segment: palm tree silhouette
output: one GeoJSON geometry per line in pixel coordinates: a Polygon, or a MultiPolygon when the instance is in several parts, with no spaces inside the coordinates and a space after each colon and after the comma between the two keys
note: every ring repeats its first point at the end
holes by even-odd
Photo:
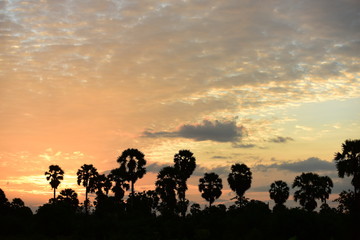
{"type": "Polygon", "coordinates": [[[284,205],[289,196],[289,188],[286,182],[279,180],[280,181],[276,181],[270,185],[269,194],[270,192],[270,198],[273,199],[276,205],[274,208],[274,209],[279,208],[284,205]]]}
{"type": "Polygon", "coordinates": [[[60,183],[60,180],[63,180],[64,171],[57,165],[50,165],[49,167],[49,171],[45,172],[45,174],[47,181],[51,181],[50,182],[51,187],[54,189],[54,194],[53,198],[55,201],[56,197],[56,190],[60,183]]]}
{"type": "Polygon", "coordinates": [[[326,199],[328,199],[331,192],[332,186],[333,188],[333,183],[331,179],[327,176],[319,176],[318,174],[309,172],[310,173],[303,173],[299,176],[296,177],[293,183],[292,188],[300,188],[294,194],[294,199],[295,201],[299,200],[301,206],[302,206],[309,211],[313,211],[317,206],[316,199],[320,199],[326,205],[326,199]]]}
{"type": "Polygon", "coordinates": [[[96,193],[99,196],[108,196],[108,193],[112,186],[111,179],[104,174],[99,174],[96,179],[95,183],[96,193]]]}
{"type": "Polygon", "coordinates": [[[345,175],[349,177],[350,176],[354,176],[351,182],[354,187],[354,191],[356,206],[360,211],[360,139],[356,140],[346,140],[342,145],[342,152],[335,153],[335,157],[336,167],[338,171],[338,176],[343,179],[345,175]]]}
{"type": "Polygon", "coordinates": [[[80,168],[77,173],[77,184],[80,185],[82,184],[85,188],[86,189],[85,200],[85,211],[87,215],[88,213],[88,203],[89,205],[88,193],[92,193],[96,191],[95,184],[96,180],[99,174],[98,173],[96,168],[91,164],[89,165],[85,164],[80,167],[80,168]]]}
{"type": "Polygon", "coordinates": [[[213,173],[205,173],[203,178],[199,178],[199,190],[202,194],[201,195],[205,200],[209,202],[209,207],[211,207],[212,203],[221,196],[222,192],[223,185],[222,184],[222,179],[217,174],[212,172],[213,173]]]}
{"type": "Polygon", "coordinates": [[[144,166],[146,165],[146,161],[144,158],[144,154],[140,151],[137,149],[127,149],[118,157],[117,162],[120,163],[120,169],[126,173],[126,179],[131,182],[131,193],[134,194],[134,185],[137,180],[142,178],[143,176],[146,172],[146,170],[144,166]]]}
{"type": "Polygon", "coordinates": [[[159,196],[162,202],[160,207],[163,214],[168,214],[172,215],[174,212],[176,205],[177,201],[176,200],[176,189],[177,185],[176,170],[172,167],[163,167],[165,168],[161,169],[157,177],[157,181],[155,183],[156,187],[155,191],[159,196]]]}
{"type": "Polygon", "coordinates": [[[116,200],[121,201],[123,198],[125,194],[125,191],[129,189],[129,185],[126,183],[126,174],[122,169],[118,168],[111,170],[110,175],[109,173],[108,179],[112,182],[114,182],[114,185],[111,189],[111,185],[110,187],[112,192],[114,192],[116,200]]]}
{"type": "Polygon", "coordinates": [[[244,201],[244,197],[245,191],[249,189],[251,187],[252,177],[252,173],[248,167],[244,164],[240,164],[238,163],[231,166],[231,171],[229,174],[227,179],[231,190],[235,191],[238,201],[240,204],[244,201]]]}
{"type": "Polygon", "coordinates": [[[187,179],[191,176],[196,167],[196,159],[193,155],[193,153],[189,150],[180,150],[179,153],[175,154],[174,157],[174,167],[176,172],[177,180],[177,191],[179,199],[180,207],[180,212],[184,218],[187,210],[188,202],[186,199],[185,193],[187,189],[187,182],[186,184],[187,179]]]}

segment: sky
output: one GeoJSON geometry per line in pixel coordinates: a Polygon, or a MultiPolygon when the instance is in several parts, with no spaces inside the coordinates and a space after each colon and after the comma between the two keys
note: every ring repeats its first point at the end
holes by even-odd
{"type": "MultiPolygon", "coordinates": [[[[50,164],[58,164],[65,172],[64,179],[58,189],[73,188],[78,192],[80,200],[84,200],[84,188],[76,185],[76,173],[82,164],[92,164],[102,173],[118,167],[117,158],[126,148],[137,148],[143,152],[147,161],[147,174],[134,185],[137,191],[154,189],[156,176],[161,168],[173,164],[173,156],[181,149],[190,149],[196,157],[197,169],[188,181],[189,189],[186,195],[191,201],[206,204],[198,191],[199,178],[206,172],[217,172],[222,179],[224,187],[222,196],[215,203],[232,204],[234,194],[229,189],[226,179],[232,164],[245,162],[253,173],[252,187],[245,193],[246,197],[272,203],[269,199],[268,188],[274,180],[285,180],[290,186],[296,176],[304,172],[313,172],[331,177],[335,185],[330,199],[334,199],[340,191],[351,188],[350,178],[338,179],[333,157],[346,139],[360,139],[360,2],[356,0],[182,0],[76,0],[39,0],[35,1],[0,0],[0,185],[9,200],[19,196],[34,210],[52,197],[52,190],[44,175],[50,164]]],[[[287,205],[299,206],[290,198],[287,205]]]]}

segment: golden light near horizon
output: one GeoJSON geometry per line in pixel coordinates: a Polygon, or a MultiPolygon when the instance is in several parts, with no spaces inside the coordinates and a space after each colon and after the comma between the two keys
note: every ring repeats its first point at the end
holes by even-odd
{"type": "MultiPolygon", "coordinates": [[[[92,164],[101,172],[106,172],[118,166],[116,159],[126,148],[137,148],[146,154],[148,174],[136,184],[139,189],[153,189],[158,168],[173,164],[173,155],[181,149],[189,149],[197,156],[198,172],[190,180],[189,200],[204,203],[197,190],[198,179],[205,171],[218,171],[224,182],[232,164],[242,162],[251,167],[254,174],[254,182],[247,194],[269,202],[267,189],[270,182],[282,178],[289,183],[303,171],[312,171],[331,176],[335,182],[334,197],[341,190],[351,188],[349,179],[338,179],[333,161],[334,154],[346,139],[360,139],[360,43],[359,19],[360,5],[357,0],[312,1],[302,0],[254,2],[249,0],[179,1],[95,1],[9,1],[0,1],[0,10],[3,20],[0,26],[0,109],[1,115],[0,136],[0,188],[6,192],[9,199],[20,196],[34,209],[51,198],[51,189],[43,174],[51,164],[59,164],[65,171],[65,178],[58,190],[70,187],[83,194],[83,189],[76,184],[76,171],[83,164],[92,164]]],[[[222,202],[230,204],[229,187],[225,185],[222,202]]]]}

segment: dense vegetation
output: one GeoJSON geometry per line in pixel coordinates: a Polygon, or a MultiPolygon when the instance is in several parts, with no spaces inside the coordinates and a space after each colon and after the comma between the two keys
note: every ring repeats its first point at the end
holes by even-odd
{"type": "Polygon", "coordinates": [[[93,165],[84,164],[77,172],[77,183],[85,188],[86,197],[84,203],[79,203],[77,193],[72,189],[62,189],[57,197],[56,191],[64,177],[64,171],[58,165],[51,165],[45,175],[53,191],[53,196],[47,204],[41,205],[34,216],[21,199],[16,198],[9,202],[4,192],[0,189],[0,239],[46,239],[50,238],[63,239],[360,239],[357,227],[360,214],[360,140],[346,140],[342,147],[342,152],[336,153],[334,160],[340,177],[353,176],[352,184],[355,190],[343,191],[335,201],[339,203],[336,209],[330,208],[326,201],[331,193],[333,183],[329,177],[310,172],[301,174],[294,179],[291,187],[295,189],[294,198],[302,207],[288,209],[285,204],[289,196],[289,185],[281,180],[274,181],[269,187],[270,198],[276,203],[271,212],[268,205],[263,202],[246,198],[244,193],[251,187],[252,177],[251,170],[244,164],[237,163],[232,165],[227,180],[231,190],[236,194],[234,205],[227,208],[222,204],[215,205],[215,201],[221,196],[224,183],[217,173],[206,173],[199,181],[199,190],[203,198],[209,202],[209,206],[202,210],[197,202],[190,205],[186,197],[187,181],[196,167],[196,159],[190,150],[180,150],[174,157],[174,166],[169,166],[160,170],[155,183],[155,190],[135,192],[135,183],[146,174],[146,164],[145,155],[137,149],[126,149],[118,159],[119,168],[113,169],[108,175],[100,174],[93,165]],[[94,193],[96,197],[94,202],[89,202],[88,193],[94,193]],[[317,200],[322,203],[319,212],[313,212],[317,205],[317,200]],[[126,190],[131,190],[125,201],[126,190]]]}

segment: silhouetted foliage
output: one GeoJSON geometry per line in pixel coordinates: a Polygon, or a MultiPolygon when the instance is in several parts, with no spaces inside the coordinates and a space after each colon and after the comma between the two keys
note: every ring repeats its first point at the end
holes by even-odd
{"type": "Polygon", "coordinates": [[[332,191],[333,185],[333,183],[331,179],[327,176],[320,176],[319,179],[319,188],[320,186],[319,193],[321,202],[323,202],[323,204],[326,204],[326,199],[328,199],[332,191]]]}
{"type": "Polygon", "coordinates": [[[157,177],[157,181],[155,182],[156,188],[155,190],[159,196],[161,200],[161,202],[159,208],[160,212],[164,215],[173,215],[177,204],[176,195],[177,180],[176,171],[174,167],[164,167],[159,173],[157,177]]]}
{"type": "Polygon", "coordinates": [[[178,207],[179,211],[184,218],[185,216],[189,201],[187,200],[185,195],[187,188],[187,180],[192,174],[196,167],[196,159],[193,155],[193,153],[189,150],[180,150],[179,153],[175,154],[174,157],[174,168],[176,172],[177,180],[177,192],[179,199],[178,207]]]}
{"type": "Polygon", "coordinates": [[[137,149],[131,149],[133,148],[125,150],[118,158],[117,161],[120,165],[120,167],[121,171],[125,173],[126,180],[130,182],[131,184],[131,193],[134,194],[134,185],[137,180],[142,178],[146,171],[145,164],[146,166],[146,161],[144,158],[144,154],[140,151],[137,149]]]}
{"type": "Polygon", "coordinates": [[[200,214],[201,212],[201,208],[199,204],[197,203],[193,203],[190,207],[190,212],[192,216],[196,216],[200,214]]]}
{"type": "Polygon", "coordinates": [[[10,209],[10,204],[3,190],[1,188],[0,191],[0,216],[3,215],[9,214],[8,213],[10,209]]]}
{"type": "Polygon", "coordinates": [[[228,176],[227,180],[231,190],[232,190],[236,193],[237,197],[238,203],[242,204],[245,192],[247,190],[251,187],[252,178],[252,174],[250,170],[245,164],[240,164],[238,163],[231,166],[231,171],[228,176]]]}
{"type": "Polygon", "coordinates": [[[69,188],[66,189],[62,190],[57,198],[58,202],[63,202],[61,203],[67,204],[73,208],[75,212],[77,209],[79,204],[78,195],[73,189],[69,188]]]}
{"type": "Polygon", "coordinates": [[[129,189],[129,184],[126,183],[126,174],[123,168],[117,168],[112,170],[111,171],[108,177],[108,179],[111,181],[109,182],[113,182],[111,190],[115,195],[115,200],[119,202],[121,202],[125,194],[125,191],[129,189]]]}
{"type": "Polygon", "coordinates": [[[50,165],[49,167],[49,171],[45,172],[46,179],[49,181],[51,186],[54,190],[53,200],[54,199],[56,199],[56,190],[60,183],[60,180],[63,180],[64,172],[58,165],[50,165]]]}
{"type": "Polygon", "coordinates": [[[14,198],[11,203],[10,205],[12,207],[10,208],[17,209],[25,207],[25,205],[22,199],[18,198],[14,198]]]}
{"type": "Polygon", "coordinates": [[[351,183],[354,187],[354,194],[356,211],[360,212],[360,139],[356,140],[346,140],[342,145],[342,152],[337,152],[335,155],[335,159],[336,167],[338,171],[338,175],[340,178],[344,178],[344,176],[353,176],[351,183]]]}
{"type": "Polygon", "coordinates": [[[289,188],[286,182],[279,180],[280,181],[276,181],[270,185],[269,194],[270,192],[270,198],[273,199],[276,205],[274,206],[274,210],[281,210],[284,208],[283,206],[289,196],[289,188]]]}
{"type": "Polygon", "coordinates": [[[156,212],[158,205],[159,201],[159,197],[155,191],[149,190],[150,191],[146,191],[135,193],[133,196],[131,193],[127,201],[127,211],[136,216],[156,216],[156,212]]]}
{"type": "Polygon", "coordinates": [[[209,207],[211,207],[213,202],[221,196],[222,192],[223,185],[222,184],[222,179],[215,173],[205,173],[203,178],[199,178],[199,190],[202,194],[201,195],[205,200],[209,202],[209,207]]]}
{"type": "Polygon", "coordinates": [[[339,212],[347,214],[353,212],[355,207],[355,194],[353,191],[349,190],[347,191],[345,190],[340,193],[338,198],[333,201],[338,202],[338,206],[337,208],[339,212]]]}
{"type": "MultiPolygon", "coordinates": [[[[199,189],[203,198],[209,202],[209,206],[202,210],[199,204],[193,203],[190,208],[190,214],[182,218],[178,217],[178,213],[184,216],[190,202],[184,197],[187,188],[186,181],[193,171],[191,166],[185,165],[190,162],[193,167],[196,159],[187,158],[191,155],[183,156],[185,150],[181,150],[174,158],[175,166],[162,168],[157,177],[155,191],[132,192],[127,199],[123,200],[125,191],[129,189],[129,180],[133,185],[136,181],[130,181],[128,169],[121,167],[112,170],[109,175],[99,174],[92,165],[83,165],[78,172],[78,184],[83,184],[88,192],[96,192],[96,197],[94,215],[82,214],[76,192],[71,189],[62,189],[56,199],[51,198],[48,204],[41,205],[34,216],[31,211],[20,198],[14,198],[10,204],[4,193],[0,188],[0,239],[152,239],[359,239],[358,226],[358,214],[348,214],[355,211],[355,193],[351,191],[343,191],[335,201],[339,203],[338,209],[331,208],[326,202],[331,192],[333,184],[330,178],[312,173],[303,173],[295,178],[293,185],[296,189],[294,197],[304,207],[287,209],[284,204],[289,195],[289,189],[286,183],[281,181],[275,181],[270,187],[270,196],[276,204],[272,213],[268,204],[261,201],[244,198],[245,191],[250,187],[252,179],[250,169],[245,166],[240,169],[241,164],[235,164],[229,176],[229,185],[233,181],[234,190],[237,195],[235,204],[227,208],[223,203],[213,207],[214,201],[221,196],[222,181],[216,173],[205,173],[204,177],[199,180],[199,189]],[[322,203],[319,213],[312,212],[317,205],[316,200],[320,200],[322,203]],[[109,190],[113,191],[115,196],[109,196],[109,190]],[[184,166],[176,166],[184,161],[184,166]],[[159,210],[162,216],[157,216],[159,210]]],[[[85,200],[85,206],[88,210],[89,201],[85,200]]],[[[127,157],[127,161],[131,162],[131,157],[127,157]]],[[[51,177],[49,172],[49,181],[51,177]]]]}
{"type": "Polygon", "coordinates": [[[85,198],[84,205],[86,214],[88,214],[89,208],[89,201],[88,194],[90,193],[94,193],[96,190],[96,181],[99,174],[98,174],[97,170],[92,164],[88,165],[89,164],[83,164],[77,172],[77,184],[80,185],[82,184],[85,188],[85,198]]]}
{"type": "Polygon", "coordinates": [[[317,174],[309,172],[311,173],[303,173],[299,176],[296,177],[293,183],[292,188],[299,188],[299,190],[295,191],[294,196],[294,200],[297,201],[299,200],[301,206],[302,206],[309,211],[313,211],[317,206],[316,199],[320,199],[324,202],[328,198],[330,193],[331,193],[332,183],[331,179],[328,177],[321,177],[317,174]]]}

